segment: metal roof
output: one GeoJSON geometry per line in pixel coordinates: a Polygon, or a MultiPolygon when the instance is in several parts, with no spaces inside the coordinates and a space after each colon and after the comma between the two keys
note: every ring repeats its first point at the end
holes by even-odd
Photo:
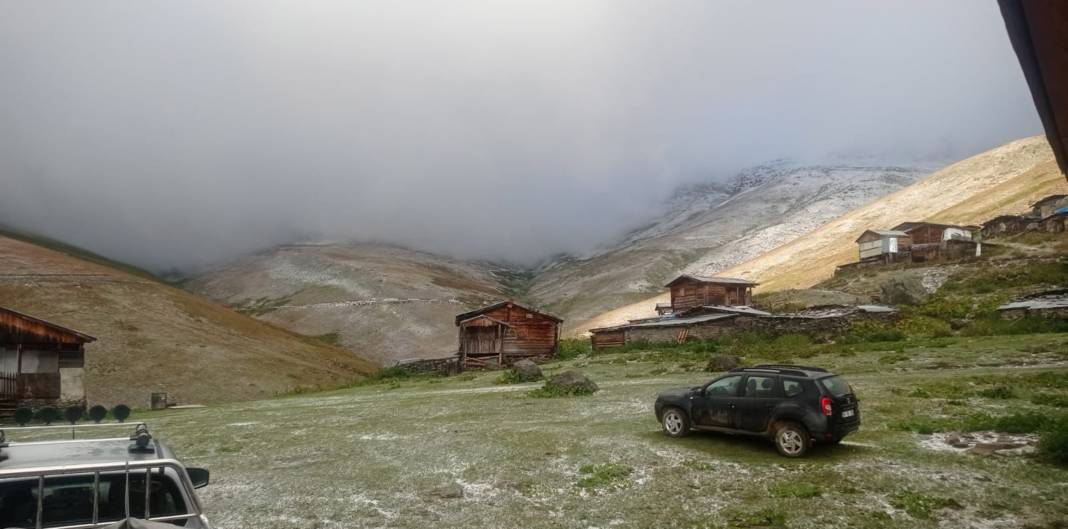
{"type": "Polygon", "coordinates": [[[113,438],[109,439],[94,439],[21,443],[12,442],[8,447],[1,450],[7,459],[0,460],[0,478],[5,471],[44,467],[75,465],[99,465],[113,463],[151,461],[161,459],[173,459],[174,455],[169,449],[154,439],[151,441],[155,451],[151,452],[129,451],[132,441],[127,438],[113,438]]]}
{"type": "Polygon", "coordinates": [[[1068,197],[1068,195],[1060,194],[1056,194],[1054,195],[1050,195],[1043,198],[1033,203],[1030,207],[1035,208],[1033,207],[1039,206],[1047,202],[1059,200],[1068,197]]]}
{"type": "Polygon", "coordinates": [[[740,305],[736,306],[710,305],[703,305],[686,310],[682,314],[684,318],[686,314],[697,313],[704,311],[741,314],[761,317],[772,316],[772,313],[753,308],[754,307],[740,305]]]}
{"type": "Polygon", "coordinates": [[[736,314],[716,313],[688,318],[669,318],[659,321],[620,326],[619,328],[646,328],[683,326],[725,319],[735,318],[736,314]]]}
{"type": "Polygon", "coordinates": [[[896,231],[907,232],[919,227],[928,226],[943,228],[948,228],[967,229],[967,227],[959,225],[920,221],[906,221],[908,222],[903,222],[891,228],[891,231],[896,231]]]}
{"type": "Polygon", "coordinates": [[[873,233],[882,237],[908,237],[908,234],[902,231],[894,230],[872,229],[866,229],[856,240],[855,242],[859,242],[860,238],[861,238],[867,233],[873,233]]]}
{"type": "Polygon", "coordinates": [[[699,282],[719,284],[731,284],[755,286],[759,283],[742,278],[694,275],[692,274],[682,274],[664,286],[668,288],[681,281],[690,280],[699,282]]]}
{"type": "Polygon", "coordinates": [[[1038,310],[1062,308],[1068,308],[1068,290],[1058,290],[1038,294],[1024,298],[999,306],[997,310],[1012,310],[1016,309],[1033,310],[1038,310]]]}

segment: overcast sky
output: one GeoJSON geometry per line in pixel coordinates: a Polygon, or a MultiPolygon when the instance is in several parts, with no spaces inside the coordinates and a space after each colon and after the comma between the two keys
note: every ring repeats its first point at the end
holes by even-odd
{"type": "Polygon", "coordinates": [[[782,157],[819,160],[830,155],[874,156],[903,163],[961,158],[1042,130],[994,0],[647,1],[593,0],[469,1],[76,1],[8,0],[0,6],[0,223],[41,232],[152,269],[199,266],[296,237],[387,240],[451,255],[530,262],[560,251],[577,251],[610,240],[655,212],[660,200],[681,182],[727,177],[740,167],[782,157]]]}

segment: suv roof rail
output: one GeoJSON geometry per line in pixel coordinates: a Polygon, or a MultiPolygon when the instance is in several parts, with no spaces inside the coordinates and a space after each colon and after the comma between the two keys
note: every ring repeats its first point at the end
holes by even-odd
{"type": "Polygon", "coordinates": [[[805,375],[807,372],[830,373],[825,369],[817,367],[786,364],[762,364],[753,366],[745,366],[733,369],[732,371],[738,371],[743,372],[749,370],[772,370],[784,373],[799,375],[805,375]]]}

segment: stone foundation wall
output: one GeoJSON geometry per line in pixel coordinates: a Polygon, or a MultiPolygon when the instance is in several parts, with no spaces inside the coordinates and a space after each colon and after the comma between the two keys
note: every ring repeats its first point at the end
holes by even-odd
{"type": "Polygon", "coordinates": [[[686,330],[685,338],[689,340],[707,340],[727,335],[745,332],[758,332],[774,336],[790,334],[805,334],[817,340],[830,340],[848,330],[853,322],[858,320],[893,321],[899,317],[896,313],[858,313],[845,316],[813,318],[779,316],[781,317],[759,317],[742,315],[729,319],[692,324],[687,326],[633,328],[625,330],[627,344],[642,341],[652,343],[677,341],[681,331],[686,330]]]}

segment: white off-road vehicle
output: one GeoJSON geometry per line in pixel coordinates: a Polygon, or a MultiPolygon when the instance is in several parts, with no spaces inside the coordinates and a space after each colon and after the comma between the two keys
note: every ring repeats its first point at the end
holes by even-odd
{"type": "Polygon", "coordinates": [[[208,484],[209,474],[206,469],[185,467],[165,445],[152,438],[144,424],[138,424],[132,437],[8,443],[0,430],[0,528],[36,529],[163,528],[179,526],[194,529],[211,529],[194,490],[208,484]]]}

